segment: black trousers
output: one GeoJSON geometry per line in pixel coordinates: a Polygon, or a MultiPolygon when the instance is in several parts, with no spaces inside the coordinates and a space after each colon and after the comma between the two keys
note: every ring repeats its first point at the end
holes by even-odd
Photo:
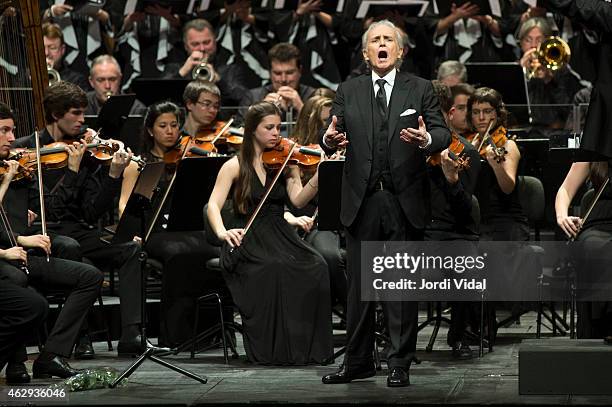
{"type": "MultiPolygon", "coordinates": [[[[365,199],[355,221],[347,231],[346,237],[347,241],[348,298],[347,311],[347,348],[344,362],[349,369],[356,365],[373,365],[373,355],[375,320],[374,321],[375,302],[362,301],[361,292],[361,241],[390,241],[423,240],[422,231],[413,229],[405,218],[399,203],[395,196],[387,191],[378,191],[365,199]]],[[[390,349],[388,355],[388,368],[398,367],[409,368],[416,351],[418,319],[418,302],[394,301],[392,302],[383,302],[382,306],[386,321],[390,338],[390,349]]]]}
{"type": "Polygon", "coordinates": [[[0,279],[0,370],[2,370],[5,364],[13,359],[19,349],[24,349],[26,337],[36,331],[44,321],[46,317],[48,309],[47,301],[39,294],[33,290],[19,286],[7,280],[0,279]]]}
{"type": "Polygon", "coordinates": [[[111,267],[118,268],[120,283],[119,293],[120,301],[121,322],[122,326],[137,324],[141,324],[141,296],[142,288],[139,256],[141,248],[139,244],[133,241],[117,245],[104,243],[101,239],[103,234],[97,229],[92,229],[87,225],[75,222],[63,222],[57,225],[53,225],[53,231],[62,235],[68,236],[79,242],[81,252],[80,258],[85,257],[93,262],[100,269],[111,267]]]}
{"type": "Polygon", "coordinates": [[[347,299],[347,287],[346,264],[345,254],[340,245],[340,238],[337,232],[314,230],[307,235],[306,239],[321,255],[325,260],[328,266],[331,288],[331,292],[336,302],[346,307],[347,299]]]}
{"type": "MultiPolygon", "coordinates": [[[[9,281],[23,287],[30,285],[42,293],[60,292],[66,294],[66,300],[45,344],[46,351],[68,358],[90,307],[95,301],[99,293],[103,279],[102,273],[93,266],[79,262],[51,257],[48,263],[45,257],[29,256],[28,261],[29,274],[25,275],[18,267],[0,259],[0,279],[9,281]]],[[[27,359],[24,346],[16,353],[14,361],[23,361],[27,359]]]]}

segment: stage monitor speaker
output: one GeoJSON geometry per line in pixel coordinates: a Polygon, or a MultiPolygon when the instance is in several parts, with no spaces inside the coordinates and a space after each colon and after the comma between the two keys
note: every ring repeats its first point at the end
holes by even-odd
{"type": "Polygon", "coordinates": [[[565,338],[551,338],[553,339],[524,340],[519,349],[519,395],[612,395],[612,388],[610,376],[610,369],[612,365],[612,346],[605,345],[602,339],[590,339],[572,340],[565,338]]]}

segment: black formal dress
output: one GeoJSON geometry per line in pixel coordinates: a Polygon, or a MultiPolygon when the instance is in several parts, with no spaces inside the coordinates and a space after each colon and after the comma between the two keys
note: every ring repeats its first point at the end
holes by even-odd
{"type": "MultiPolygon", "coordinates": [[[[597,279],[598,270],[610,269],[609,255],[610,245],[612,241],[612,188],[608,184],[584,224],[576,240],[585,243],[584,249],[590,252],[584,255],[586,261],[582,274],[579,270],[579,278],[595,278],[595,284],[603,285],[607,282],[597,279]]],[[[598,301],[596,302],[578,302],[577,307],[578,315],[577,332],[578,338],[601,338],[612,334],[612,301],[598,301]]],[[[612,162],[608,160],[608,176],[612,175],[612,162]]]]}
{"type": "MultiPolygon", "coordinates": [[[[244,345],[249,360],[258,364],[297,365],[326,362],[333,353],[332,336],[330,286],[327,266],[323,258],[310,246],[299,238],[283,217],[287,196],[285,183],[280,178],[239,248],[231,252],[228,243],[224,244],[221,255],[221,262],[225,279],[241,314],[244,331],[244,345]]],[[[256,176],[252,185],[253,203],[258,203],[266,190],[256,176]]],[[[245,224],[247,217],[239,217],[238,223],[245,224]]],[[[266,185],[271,182],[272,177],[268,175],[266,185]]],[[[249,210],[249,214],[253,212],[254,206],[249,210]]]]}
{"type": "MultiPolygon", "coordinates": [[[[450,133],[443,120],[438,101],[433,92],[431,82],[399,71],[393,79],[391,72],[386,78],[393,83],[388,105],[382,113],[375,96],[372,75],[363,75],[345,82],[339,86],[330,114],[337,116],[336,130],[346,133],[348,140],[342,183],[340,221],[346,228],[348,293],[347,316],[347,332],[348,342],[344,362],[348,370],[373,367],[374,325],[374,303],[361,300],[361,241],[390,241],[423,240],[423,230],[430,219],[430,198],[425,156],[445,148],[450,142],[450,133]],[[431,137],[431,144],[424,149],[400,140],[400,129],[418,128],[418,116],[422,116],[431,137]]],[[[391,347],[388,356],[388,367],[408,368],[416,350],[417,316],[417,302],[383,302],[383,308],[388,326],[391,347]]],[[[326,146],[323,139],[326,127],[322,131],[320,144],[329,155],[335,151],[326,146]]]]}

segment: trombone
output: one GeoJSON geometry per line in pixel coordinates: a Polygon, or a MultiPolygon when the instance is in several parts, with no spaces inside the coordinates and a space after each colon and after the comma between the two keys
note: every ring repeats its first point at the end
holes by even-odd
{"type": "Polygon", "coordinates": [[[550,36],[543,41],[538,47],[533,57],[540,61],[541,67],[533,68],[526,68],[526,72],[527,80],[533,79],[538,69],[542,67],[550,71],[556,71],[564,67],[569,62],[571,55],[571,51],[569,45],[561,38],[557,36],[550,36]]]}

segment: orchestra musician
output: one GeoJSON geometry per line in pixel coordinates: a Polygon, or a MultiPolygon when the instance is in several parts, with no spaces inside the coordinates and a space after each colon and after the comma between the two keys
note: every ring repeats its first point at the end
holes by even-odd
{"type": "Polygon", "coordinates": [[[448,125],[451,130],[460,135],[465,135],[471,131],[471,124],[467,117],[467,103],[469,98],[474,92],[475,88],[466,83],[458,83],[450,88],[453,98],[452,105],[453,109],[450,110],[448,116],[448,125]]]}
{"type": "MultiPolygon", "coordinates": [[[[478,152],[470,142],[454,131],[451,136],[455,142],[450,146],[456,150],[445,149],[439,155],[439,164],[428,167],[431,190],[432,220],[425,229],[425,240],[436,241],[451,241],[455,240],[474,241],[479,240],[479,231],[472,210],[473,203],[472,199],[481,165],[478,152]],[[457,159],[452,158],[452,154],[456,155],[457,159]]],[[[452,348],[452,357],[459,359],[468,359],[473,356],[466,337],[469,322],[477,321],[477,316],[478,303],[462,302],[451,302],[451,324],[449,328],[447,341],[452,348]]],[[[452,130],[451,119],[456,109],[449,87],[438,81],[433,81],[434,90],[440,101],[441,110],[446,122],[452,130]]]]}
{"type": "MultiPolygon", "coordinates": [[[[87,92],[88,105],[85,114],[88,115],[97,115],[110,96],[121,94],[120,87],[122,76],[121,69],[117,61],[113,56],[104,54],[97,57],[92,61],[90,70],[89,83],[94,90],[87,92]]],[[[136,99],[132,105],[129,115],[142,115],[146,110],[146,106],[140,101],[136,99]]]]}
{"type": "Polygon", "coordinates": [[[216,38],[214,27],[206,20],[198,18],[187,22],[183,28],[183,41],[185,54],[176,58],[182,62],[174,63],[169,63],[166,68],[166,72],[178,78],[194,79],[194,70],[204,63],[210,64],[206,69],[212,74],[211,78],[200,78],[214,83],[221,89],[223,97],[223,103],[232,106],[236,106],[248,90],[259,85],[262,81],[247,65],[236,61],[229,63],[231,53],[223,48],[219,49],[216,38]]]}
{"type": "MultiPolygon", "coordinates": [[[[361,301],[361,242],[381,240],[423,240],[423,228],[428,223],[430,212],[429,184],[425,168],[425,155],[441,150],[450,144],[450,134],[444,122],[430,82],[397,70],[403,53],[401,35],[394,25],[386,19],[370,25],[362,38],[362,51],[364,59],[371,67],[372,73],[348,80],[339,86],[331,113],[331,122],[322,136],[321,146],[329,154],[335,152],[337,148],[346,146],[346,162],[344,168],[342,185],[341,220],[346,229],[347,249],[348,293],[347,330],[348,343],[343,365],[337,372],[324,376],[322,381],[329,384],[342,383],[375,375],[373,355],[374,345],[374,302],[361,301]]],[[[390,337],[388,387],[409,386],[409,368],[416,350],[417,318],[417,302],[389,302],[382,304],[390,337]]]]}
{"type": "Polygon", "coordinates": [[[273,103],[259,101],[250,107],[245,118],[244,140],[239,155],[230,159],[221,168],[208,204],[207,215],[211,228],[223,245],[220,260],[225,280],[242,316],[244,343],[248,359],[253,363],[280,365],[300,365],[326,362],[333,354],[329,276],[324,259],[309,245],[299,238],[282,216],[287,199],[296,207],[304,207],[318,192],[318,171],[303,187],[298,167],[288,166],[273,185],[272,181],[277,170],[267,170],[263,160],[264,150],[275,147],[280,141],[281,112],[273,103]],[[273,188],[245,235],[244,227],[268,188],[273,188]],[[221,211],[227,199],[232,199],[234,211],[233,219],[222,219],[221,211]]]}
{"type": "Polygon", "coordinates": [[[282,119],[286,120],[287,111],[294,111],[298,115],[304,103],[312,95],[315,89],[307,85],[301,84],[302,67],[301,52],[295,45],[287,43],[278,43],[271,48],[268,53],[268,57],[270,66],[270,84],[252,89],[247,92],[241,100],[237,118],[239,122],[243,121],[247,111],[248,106],[259,101],[266,101],[277,104],[281,108],[282,114],[282,119]]]}
{"type": "Polygon", "coordinates": [[[479,151],[484,160],[480,173],[476,194],[480,204],[482,221],[481,228],[481,239],[486,240],[513,241],[524,241],[529,240],[529,229],[526,216],[524,215],[518,195],[518,185],[519,179],[517,175],[519,161],[521,156],[515,141],[505,136],[506,128],[507,111],[504,105],[501,94],[492,88],[482,87],[475,90],[467,104],[468,119],[474,131],[466,137],[479,151]],[[489,134],[494,141],[499,134],[499,140],[495,147],[487,141],[486,132],[490,125],[491,130],[489,134]]]}
{"type": "MultiPolygon", "coordinates": [[[[589,179],[596,192],[611,174],[610,160],[599,162],[577,162],[573,163],[557,193],[555,201],[556,221],[567,237],[587,244],[583,248],[591,253],[584,256],[586,260],[585,271],[598,270],[609,268],[609,262],[605,260],[609,255],[609,244],[612,240],[612,189],[609,184],[605,186],[602,193],[594,204],[587,219],[569,215],[568,211],[571,203],[582,185],[589,179]]],[[[608,301],[596,302],[579,301],[577,305],[578,316],[577,333],[578,338],[606,338],[606,343],[612,344],[612,303],[608,301]]]]}
{"type": "MultiPolygon", "coordinates": [[[[576,74],[572,73],[569,67],[565,65],[554,71],[543,65],[538,57],[538,49],[545,40],[552,35],[552,30],[547,20],[541,17],[532,17],[523,22],[519,27],[517,39],[520,45],[522,55],[520,61],[528,75],[527,85],[530,104],[568,105],[572,103],[574,96],[582,87],[576,74]]],[[[555,106],[556,107],[547,106],[543,107],[533,106],[531,110],[534,126],[553,128],[563,128],[570,111],[569,107],[555,106]]]]}
{"type": "MultiPolygon", "coordinates": [[[[186,274],[192,270],[201,270],[201,265],[211,258],[218,257],[218,249],[207,243],[203,231],[164,231],[158,223],[145,246],[150,257],[161,261],[163,265],[160,319],[160,333],[159,342],[165,345],[177,345],[187,339],[193,332],[192,324],[195,300],[201,293],[202,287],[186,274]],[[194,297],[186,304],[183,298],[194,297]]],[[[154,104],[149,107],[145,116],[142,136],[143,146],[142,158],[148,163],[163,161],[167,152],[176,149],[179,138],[179,131],[182,119],[182,113],[179,107],[171,102],[163,101],[154,104]]],[[[121,190],[119,205],[119,214],[122,215],[139,175],[139,166],[133,162],[125,169],[121,190]]],[[[215,85],[198,81],[194,81],[187,86],[186,94],[193,92],[193,88],[217,89],[215,85]]],[[[217,110],[201,109],[202,113],[191,113],[196,109],[200,109],[200,105],[189,102],[189,115],[200,117],[208,112],[217,110]]],[[[171,172],[167,172],[157,187],[164,191],[168,186],[171,172]]],[[[218,103],[218,95],[203,90],[200,94],[217,99],[214,103],[218,103]]],[[[201,218],[201,211],[192,215],[201,218]]]]}
{"type": "MultiPolygon", "coordinates": [[[[33,378],[44,378],[53,376],[66,378],[79,373],[64,360],[69,358],[89,309],[98,296],[103,278],[102,273],[95,267],[84,263],[55,257],[51,240],[48,236],[37,233],[31,226],[30,209],[36,209],[32,204],[38,200],[37,182],[25,179],[11,183],[4,197],[4,204],[11,230],[3,230],[0,234],[0,245],[5,258],[0,261],[0,279],[9,281],[21,287],[32,286],[44,293],[58,291],[66,294],[66,300],[38,358],[33,363],[33,378]],[[14,259],[26,265],[28,272],[16,266],[14,259]]],[[[15,140],[13,132],[15,127],[14,115],[7,105],[0,103],[0,159],[6,160],[10,155],[9,146],[15,140]]],[[[30,378],[24,364],[27,359],[25,344],[21,343],[10,356],[7,375],[11,381],[21,383],[29,382],[30,378]]],[[[9,170],[3,175],[3,191],[16,173],[9,170]]]]}
{"type": "MultiPolygon", "coordinates": [[[[87,145],[85,140],[91,141],[94,133],[90,128],[81,136],[87,100],[85,92],[75,85],[68,82],[61,81],[49,87],[43,101],[47,125],[40,135],[41,146],[57,142],[66,142],[67,162],[63,168],[44,170],[45,203],[48,210],[47,217],[50,221],[49,230],[72,238],[77,241],[80,249],[79,258],[85,257],[101,268],[108,267],[117,267],[121,283],[119,291],[122,331],[117,350],[120,356],[134,356],[144,352],[139,335],[141,320],[141,279],[139,259],[140,245],[134,241],[118,245],[104,243],[101,239],[102,233],[97,226],[98,220],[113,207],[113,203],[120,190],[123,171],[130,161],[132,154],[123,150],[116,151],[113,155],[110,165],[106,166],[90,156],[86,155],[87,145]]],[[[35,134],[15,141],[13,147],[35,148],[35,134]]]]}

